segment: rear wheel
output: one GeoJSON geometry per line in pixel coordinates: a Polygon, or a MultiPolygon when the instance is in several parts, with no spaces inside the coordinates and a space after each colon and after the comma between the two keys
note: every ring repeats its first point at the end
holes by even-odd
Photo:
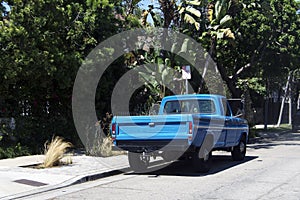
{"type": "Polygon", "coordinates": [[[214,138],[213,134],[209,133],[207,133],[203,142],[200,148],[193,154],[192,159],[194,169],[202,173],[205,173],[209,171],[211,166],[212,148],[213,150],[214,142],[214,138]]]}
{"type": "Polygon", "coordinates": [[[239,161],[244,160],[246,152],[246,138],[247,137],[243,136],[240,141],[238,145],[234,147],[232,151],[231,150],[232,159],[235,161],[239,161]]]}
{"type": "Polygon", "coordinates": [[[150,158],[149,156],[146,156],[141,153],[128,152],[128,158],[129,164],[130,166],[133,171],[141,173],[146,171],[149,164],[150,158]]]}
{"type": "Polygon", "coordinates": [[[211,160],[212,154],[210,153],[204,158],[199,158],[199,153],[194,153],[192,157],[192,163],[194,170],[198,172],[205,173],[209,172],[209,171],[211,167],[211,160]]]}

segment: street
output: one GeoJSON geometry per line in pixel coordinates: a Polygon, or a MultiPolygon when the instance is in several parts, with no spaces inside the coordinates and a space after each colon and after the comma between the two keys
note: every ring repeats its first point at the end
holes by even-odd
{"type": "Polygon", "coordinates": [[[229,152],[213,152],[212,170],[206,174],[197,173],[189,167],[187,162],[175,162],[163,169],[145,174],[137,174],[130,172],[72,186],[28,197],[28,199],[53,199],[57,200],[64,199],[123,199],[121,200],[141,199],[226,199],[300,199],[300,133],[286,133],[281,135],[275,134],[274,138],[265,138],[259,142],[248,146],[246,159],[242,162],[232,162],[229,152]]]}

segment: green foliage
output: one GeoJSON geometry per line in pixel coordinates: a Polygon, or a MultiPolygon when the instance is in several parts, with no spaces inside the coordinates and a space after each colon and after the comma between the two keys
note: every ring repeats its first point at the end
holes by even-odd
{"type": "Polygon", "coordinates": [[[237,86],[243,90],[244,91],[250,89],[261,95],[265,95],[266,93],[266,87],[265,87],[263,79],[259,77],[252,77],[254,78],[240,79],[238,81],[237,86]]]}
{"type": "Polygon", "coordinates": [[[0,159],[11,158],[17,157],[20,156],[25,156],[30,155],[30,150],[26,147],[23,146],[19,143],[14,146],[6,147],[2,147],[1,145],[0,150],[0,159]]]}
{"type": "MultiPolygon", "coordinates": [[[[0,20],[0,48],[2,53],[0,59],[0,97],[1,107],[6,109],[4,117],[15,117],[17,123],[16,136],[16,141],[21,141],[36,153],[40,153],[44,142],[54,134],[59,133],[75,145],[81,145],[73,123],[71,107],[73,84],[78,70],[83,60],[98,43],[126,28],[128,23],[132,27],[137,26],[136,18],[132,17],[125,20],[123,16],[122,9],[118,9],[121,1],[98,0],[94,1],[85,1],[40,0],[36,1],[8,1],[12,8],[9,20],[0,20]]],[[[98,110],[101,116],[107,112],[106,98],[100,102],[106,104],[98,110]]],[[[112,89],[108,86],[103,93],[107,93],[112,89]]],[[[110,80],[108,84],[113,85],[110,80]]]]}
{"type": "Polygon", "coordinates": [[[197,30],[201,29],[200,28],[200,24],[199,22],[201,15],[201,14],[200,10],[199,10],[194,7],[198,7],[203,3],[199,0],[194,0],[196,1],[184,1],[180,3],[178,7],[179,13],[184,22],[195,26],[193,27],[197,30]]]}
{"type": "MultiPolygon", "coordinates": [[[[181,1],[174,12],[173,19],[173,23],[170,27],[180,31],[192,37],[199,42],[209,53],[216,63],[219,71],[230,92],[229,96],[238,98],[250,90],[252,95],[248,98],[258,99],[262,96],[267,95],[273,91],[280,93],[289,72],[298,68],[300,47],[299,39],[300,35],[298,28],[300,25],[300,19],[296,12],[299,8],[299,3],[294,1],[264,0],[255,1],[251,0],[242,0],[238,1],[234,0],[227,1],[223,0],[207,1],[196,0],[194,1],[181,1]]],[[[178,57],[175,58],[169,57],[173,63],[179,61],[178,57]]],[[[159,1],[160,5],[165,5],[165,1],[159,1]]],[[[198,84],[203,79],[197,78],[198,84]]],[[[165,17],[165,11],[162,7],[162,12],[165,17]]],[[[184,49],[186,44],[183,44],[181,48],[184,49]]],[[[169,11],[175,7],[168,7],[169,11]]],[[[251,101],[249,107],[251,111],[251,101]]]]}
{"type": "Polygon", "coordinates": [[[297,7],[294,2],[287,1],[283,2],[277,0],[263,1],[246,1],[232,1],[227,5],[226,3],[227,13],[219,7],[225,2],[220,1],[215,3],[215,10],[214,17],[209,28],[208,32],[203,32],[200,42],[208,49],[216,62],[224,80],[227,84],[233,96],[240,96],[243,91],[245,91],[245,87],[240,87],[241,83],[245,81],[249,83],[251,88],[261,95],[266,93],[266,78],[272,83],[270,89],[279,91],[284,81],[281,76],[287,77],[288,70],[295,69],[299,58],[296,52],[299,52],[299,43],[295,38],[299,38],[299,32],[295,27],[299,26],[299,15],[295,15],[297,7]],[[259,79],[258,85],[255,86],[250,82],[255,79],[259,79]],[[214,36],[218,39],[216,41],[212,40],[214,36]],[[221,14],[224,20],[217,20],[222,18],[221,14]]]}
{"type": "Polygon", "coordinates": [[[273,88],[280,88],[283,80],[282,77],[287,77],[288,69],[295,69],[298,62],[298,57],[296,52],[299,52],[299,42],[294,39],[299,37],[299,31],[294,27],[299,26],[299,17],[296,13],[296,7],[294,3],[289,1],[279,1],[273,0],[271,1],[261,1],[258,6],[253,7],[243,10],[238,21],[240,25],[239,28],[242,37],[239,38],[238,43],[240,50],[238,56],[243,63],[249,62],[253,66],[246,71],[248,75],[258,76],[264,79],[268,79],[274,83],[273,88]]]}

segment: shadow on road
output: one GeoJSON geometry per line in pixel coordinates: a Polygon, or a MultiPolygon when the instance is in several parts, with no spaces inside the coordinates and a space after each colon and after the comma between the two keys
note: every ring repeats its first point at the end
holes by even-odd
{"type": "Polygon", "coordinates": [[[290,146],[300,146],[300,144],[299,143],[283,142],[279,143],[269,142],[265,142],[265,143],[250,145],[252,146],[248,146],[248,148],[257,149],[270,149],[276,146],[283,146],[281,145],[290,146]]]}
{"type": "Polygon", "coordinates": [[[300,141],[300,133],[294,133],[287,131],[285,132],[274,133],[270,132],[265,132],[259,133],[259,137],[254,139],[250,140],[250,145],[248,145],[248,148],[256,149],[260,149],[262,148],[266,149],[270,149],[276,146],[283,145],[287,145],[287,146],[291,145],[295,145],[299,146],[300,144],[300,143],[296,143],[300,141]]]}
{"type": "MultiPolygon", "coordinates": [[[[248,156],[242,161],[232,161],[231,155],[213,155],[212,160],[211,170],[207,173],[201,173],[192,168],[191,163],[187,161],[176,161],[172,163],[164,163],[160,161],[154,162],[147,173],[143,173],[140,175],[147,175],[153,178],[161,176],[192,176],[190,177],[207,176],[212,175],[243,164],[258,158],[258,156],[248,156]]],[[[283,145],[300,145],[299,140],[300,142],[300,133],[293,133],[289,131],[283,132],[265,132],[259,133],[259,137],[251,140],[250,139],[250,143],[247,148],[252,149],[260,149],[262,148],[267,149],[271,149],[276,146],[283,145]]],[[[136,174],[134,173],[126,173],[129,174],[136,174]]]]}
{"type": "MultiPolygon", "coordinates": [[[[245,163],[257,158],[259,157],[254,156],[248,156],[242,161],[232,161],[232,160],[231,156],[218,155],[214,155],[212,158],[212,162],[211,169],[208,173],[201,173],[194,169],[189,161],[176,161],[170,164],[171,163],[166,163],[162,165],[159,166],[161,167],[151,167],[151,172],[143,173],[140,175],[148,175],[149,177],[153,177],[153,178],[161,176],[189,176],[194,177],[211,175],[228,169],[245,163]],[[162,166],[165,165],[164,169],[162,166]]],[[[136,173],[126,173],[131,175],[136,173]]]]}

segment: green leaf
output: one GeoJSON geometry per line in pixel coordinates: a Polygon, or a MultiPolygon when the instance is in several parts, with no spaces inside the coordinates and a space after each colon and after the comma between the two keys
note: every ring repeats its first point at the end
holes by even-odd
{"type": "Polygon", "coordinates": [[[185,8],[181,7],[180,6],[179,13],[180,14],[182,14],[185,10],[185,8]]]}
{"type": "Polygon", "coordinates": [[[225,15],[220,21],[220,26],[225,27],[223,26],[227,26],[232,20],[232,17],[229,15],[225,15]]]}
{"type": "Polygon", "coordinates": [[[186,1],[186,4],[191,5],[199,6],[200,5],[202,1],[196,0],[192,1],[186,1]]]}
{"type": "Polygon", "coordinates": [[[178,43],[173,43],[171,48],[171,52],[172,52],[176,53],[178,50],[178,43]]]}
{"type": "Polygon", "coordinates": [[[165,66],[170,67],[171,67],[171,60],[168,58],[166,58],[165,61],[165,66]]]}
{"type": "Polygon", "coordinates": [[[219,31],[215,34],[217,35],[217,39],[223,39],[224,37],[224,32],[223,31],[219,31]]]}
{"type": "Polygon", "coordinates": [[[183,43],[181,47],[181,49],[179,53],[179,54],[183,54],[181,53],[186,54],[187,52],[189,39],[187,38],[186,38],[183,43]]]}
{"type": "Polygon", "coordinates": [[[224,17],[227,13],[227,11],[229,8],[228,0],[218,0],[215,5],[215,16],[217,21],[218,21],[224,17]]]}
{"type": "Polygon", "coordinates": [[[187,8],[186,6],[186,11],[187,11],[192,14],[199,18],[201,17],[201,12],[198,10],[190,6],[188,6],[187,8]]]}
{"type": "Polygon", "coordinates": [[[197,31],[200,29],[200,23],[199,22],[195,22],[194,25],[197,31]]]}
{"type": "Polygon", "coordinates": [[[184,20],[188,23],[193,24],[197,21],[190,15],[188,14],[185,14],[184,16],[184,20]]]}

